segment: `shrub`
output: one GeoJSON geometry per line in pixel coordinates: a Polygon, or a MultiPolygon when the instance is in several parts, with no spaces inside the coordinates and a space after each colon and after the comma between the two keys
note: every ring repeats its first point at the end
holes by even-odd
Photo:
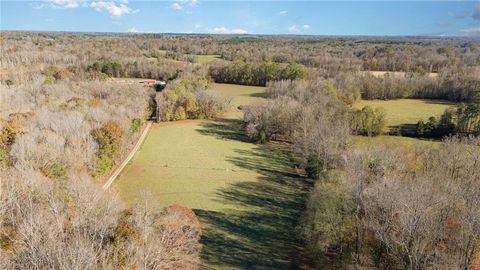
{"type": "Polygon", "coordinates": [[[103,154],[98,157],[97,158],[95,161],[95,174],[98,176],[102,176],[106,174],[112,167],[114,163],[112,159],[108,156],[103,154]]]}
{"type": "Polygon", "coordinates": [[[175,121],[182,120],[186,119],[186,115],[184,107],[179,106],[175,111],[174,115],[173,116],[173,120],[175,121]]]}
{"type": "Polygon", "coordinates": [[[73,73],[68,69],[60,68],[56,66],[49,66],[42,72],[46,77],[46,78],[44,82],[46,84],[54,83],[52,82],[59,80],[64,80],[72,77],[73,73]]]}
{"type": "Polygon", "coordinates": [[[44,175],[53,179],[64,179],[66,176],[67,172],[67,168],[64,164],[58,163],[54,163],[43,169],[42,168],[42,172],[44,175]]]}
{"type": "Polygon", "coordinates": [[[0,169],[3,168],[5,168],[11,165],[11,163],[8,150],[4,147],[0,146],[0,169]]]}
{"type": "Polygon", "coordinates": [[[18,133],[18,129],[13,123],[9,121],[4,125],[0,134],[0,146],[6,146],[12,145],[18,133]]]}
{"type": "Polygon", "coordinates": [[[143,125],[143,120],[138,118],[136,118],[131,121],[130,130],[133,133],[135,133],[141,130],[141,128],[143,125]]]}
{"type": "Polygon", "coordinates": [[[59,68],[55,66],[49,66],[43,71],[43,75],[45,75],[47,77],[53,77],[55,73],[56,74],[59,70],[59,68]]]}

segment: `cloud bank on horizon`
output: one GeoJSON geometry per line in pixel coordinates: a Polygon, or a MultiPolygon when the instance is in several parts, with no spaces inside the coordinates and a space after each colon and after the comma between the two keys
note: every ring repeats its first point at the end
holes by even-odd
{"type": "Polygon", "coordinates": [[[5,30],[85,31],[106,32],[164,32],[191,33],[234,34],[298,34],[321,35],[421,35],[444,36],[471,36],[480,37],[480,1],[434,2],[340,2],[247,1],[243,2],[231,1],[184,0],[164,1],[92,0],[45,0],[40,2],[36,1],[0,1],[2,9],[0,29],[5,30]]]}

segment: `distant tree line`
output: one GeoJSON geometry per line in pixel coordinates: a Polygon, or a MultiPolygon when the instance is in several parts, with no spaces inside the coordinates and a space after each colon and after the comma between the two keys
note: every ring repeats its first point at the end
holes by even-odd
{"type": "Polygon", "coordinates": [[[248,63],[233,62],[233,63],[211,66],[209,72],[210,76],[218,83],[229,83],[245,85],[264,86],[270,81],[287,80],[302,79],[306,78],[307,74],[306,68],[302,65],[294,64],[283,65],[271,62],[257,63],[252,64],[248,63]]]}
{"type": "Polygon", "coordinates": [[[480,102],[480,73],[475,69],[468,69],[470,70],[454,71],[447,73],[441,74],[437,77],[432,77],[421,75],[417,73],[405,74],[405,76],[386,73],[384,76],[376,76],[366,73],[351,75],[342,75],[342,87],[349,89],[349,91],[353,91],[352,95],[359,96],[364,99],[382,99],[413,98],[423,98],[448,100],[456,102],[462,101],[469,102],[480,102]],[[352,76],[352,80],[344,80],[344,76],[352,76]]]}
{"type": "MultiPolygon", "coordinates": [[[[157,66],[151,64],[153,63],[142,63],[140,64],[136,61],[123,64],[117,62],[105,61],[98,61],[87,67],[87,72],[96,72],[102,74],[104,74],[109,77],[114,77],[118,78],[120,77],[143,78],[155,79],[168,80],[173,80],[177,78],[181,73],[181,69],[177,68],[160,68],[157,66]]],[[[95,74],[91,74],[90,76],[95,78],[95,74]]],[[[96,78],[98,78],[97,74],[96,78]]]]}

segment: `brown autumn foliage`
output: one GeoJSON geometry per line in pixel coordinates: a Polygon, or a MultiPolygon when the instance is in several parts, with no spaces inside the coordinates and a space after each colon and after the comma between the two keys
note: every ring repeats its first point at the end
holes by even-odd
{"type": "MultiPolygon", "coordinates": [[[[140,134],[141,126],[151,114],[154,90],[139,84],[125,84],[107,81],[90,80],[83,69],[67,68],[74,63],[68,54],[51,62],[39,52],[26,53],[22,63],[12,63],[2,57],[2,66],[12,71],[19,67],[19,73],[5,72],[14,83],[0,83],[0,157],[2,161],[0,168],[0,269],[118,269],[124,267],[130,269],[171,269],[176,267],[194,269],[198,267],[198,258],[201,247],[198,242],[201,233],[198,229],[184,230],[193,219],[190,215],[162,212],[162,208],[146,209],[126,207],[114,191],[106,191],[101,188],[101,179],[95,179],[100,164],[108,158],[105,173],[129,151],[140,134]],[[138,233],[128,234],[117,228],[124,223],[124,212],[130,212],[135,219],[128,220],[138,233]],[[144,230],[147,225],[141,215],[153,217],[152,230],[144,230]],[[148,243],[137,240],[136,235],[154,240],[148,243]],[[118,239],[123,237],[128,244],[120,248],[118,239]],[[182,224],[182,229],[172,224],[182,224]],[[59,68],[48,68],[56,64],[59,68]]],[[[12,54],[21,58],[19,47],[12,54]]]]}
{"type": "MultiPolygon", "coordinates": [[[[408,151],[392,148],[353,150],[349,147],[348,113],[346,107],[360,98],[381,98],[419,97],[471,102],[479,101],[479,44],[465,39],[399,38],[247,37],[202,36],[142,34],[138,35],[67,33],[0,32],[1,51],[0,92],[1,159],[0,174],[0,269],[120,269],[194,269],[198,267],[200,247],[198,242],[201,231],[192,210],[176,206],[162,210],[152,198],[141,198],[133,208],[125,207],[114,192],[103,191],[94,178],[100,165],[107,165],[105,173],[129,150],[138,135],[138,127],[132,128],[135,119],[146,119],[151,115],[153,90],[136,84],[116,84],[112,76],[184,81],[190,77],[208,78],[210,66],[197,63],[193,54],[219,54],[222,62],[235,61],[243,68],[235,73],[249,76],[236,81],[252,82],[259,79],[270,86],[267,94],[273,99],[263,105],[247,108],[245,118],[247,134],[256,141],[281,140],[291,143],[296,161],[309,176],[319,179],[308,203],[303,236],[318,262],[338,268],[407,269],[466,269],[478,266],[479,231],[478,138],[446,140],[438,149],[408,151]],[[305,65],[307,81],[268,82],[267,78],[282,78],[263,74],[253,77],[248,66],[260,66],[265,63],[277,63],[281,66],[305,65]],[[112,135],[98,141],[97,131],[114,126],[112,135]],[[399,76],[393,73],[376,78],[369,71],[405,72],[399,76]],[[426,76],[430,72],[438,73],[436,77],[426,76]]],[[[203,91],[201,95],[181,94],[181,102],[168,90],[159,96],[172,95],[170,105],[162,108],[175,118],[214,117],[219,110],[214,93],[203,91]]]]}

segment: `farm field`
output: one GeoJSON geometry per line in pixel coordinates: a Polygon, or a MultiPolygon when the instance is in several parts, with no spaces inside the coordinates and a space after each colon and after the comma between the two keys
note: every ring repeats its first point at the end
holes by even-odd
{"type": "Polygon", "coordinates": [[[370,106],[374,108],[379,107],[383,107],[386,111],[386,127],[398,127],[415,125],[420,120],[427,121],[429,117],[433,116],[438,117],[449,107],[455,104],[451,102],[438,100],[418,99],[398,99],[394,100],[361,100],[355,103],[353,107],[360,109],[365,106],[370,106]]]}
{"type": "Polygon", "coordinates": [[[267,267],[277,269],[293,267],[298,261],[295,256],[299,256],[298,241],[291,232],[297,224],[308,190],[309,184],[298,176],[291,166],[289,150],[277,144],[258,145],[249,142],[240,129],[241,112],[237,107],[243,104],[261,102],[264,88],[219,84],[213,86],[231,99],[230,108],[224,119],[213,121],[190,120],[178,122],[155,124],[143,145],[114,184],[127,203],[131,203],[143,192],[147,191],[156,197],[161,205],[181,204],[193,209],[199,217],[204,228],[202,259],[204,266],[225,269],[267,267]]]}

